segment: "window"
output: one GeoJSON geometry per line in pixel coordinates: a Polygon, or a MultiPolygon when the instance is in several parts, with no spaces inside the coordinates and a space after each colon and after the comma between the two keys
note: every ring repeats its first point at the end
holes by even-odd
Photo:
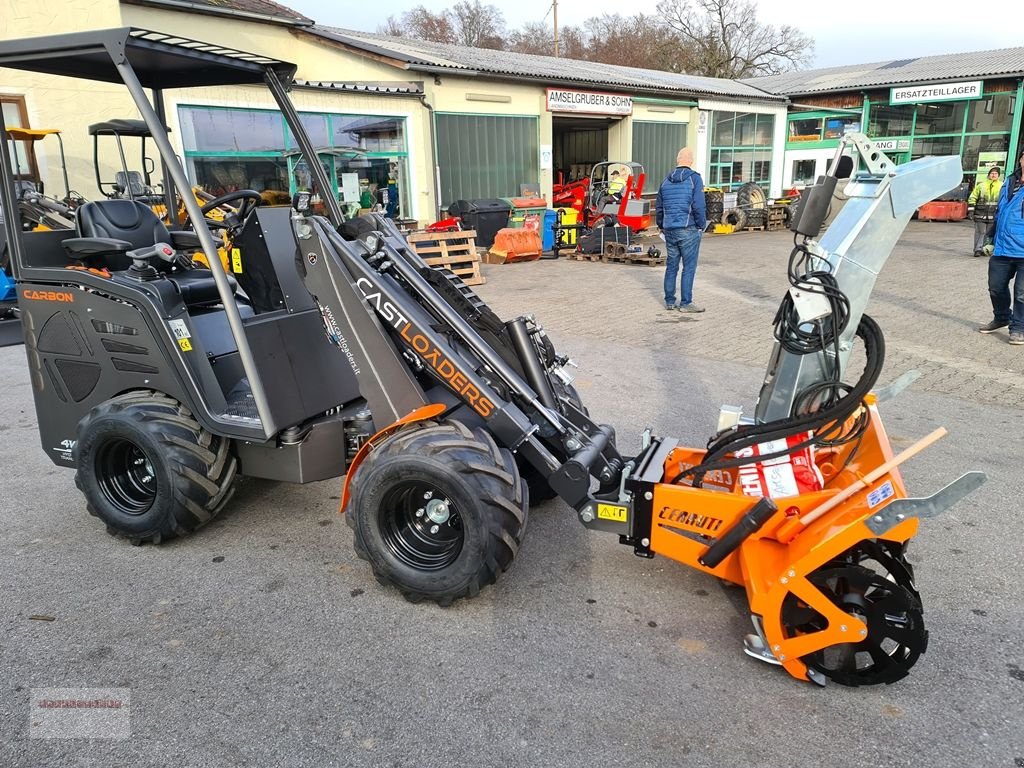
{"type": "Polygon", "coordinates": [[[282,200],[286,199],[290,200],[288,165],[284,158],[271,158],[249,157],[242,158],[218,157],[214,158],[188,157],[188,164],[192,180],[211,195],[218,196],[242,189],[252,189],[259,192],[280,192],[282,200]]]}
{"type": "Polygon", "coordinates": [[[712,186],[718,186],[728,190],[749,182],[767,185],[770,181],[772,148],[775,119],[773,115],[753,113],[716,112],[713,117],[712,143],[710,155],[709,182],[712,186]]]}
{"type": "Polygon", "coordinates": [[[284,125],[282,115],[276,111],[235,109],[181,108],[181,124],[184,146],[187,151],[216,152],[281,152],[284,148],[284,125]]]}
{"type": "Polygon", "coordinates": [[[917,138],[913,141],[911,157],[912,160],[929,155],[937,156],[958,155],[960,152],[961,136],[931,138],[926,136],[917,138]]]}
{"type": "Polygon", "coordinates": [[[645,186],[648,191],[656,191],[660,182],[675,166],[675,158],[678,150],[686,145],[687,123],[670,123],[633,121],[632,159],[644,166],[646,177],[645,186]]]}
{"type": "Polygon", "coordinates": [[[1015,96],[1009,92],[988,95],[983,99],[970,102],[966,128],[967,132],[1007,132],[1011,129],[1015,104],[1015,96]]]}
{"type": "Polygon", "coordinates": [[[816,179],[816,160],[812,159],[807,159],[803,160],[797,160],[793,162],[792,185],[806,185],[813,184],[816,179]]]}
{"type": "Polygon", "coordinates": [[[789,125],[789,130],[788,141],[792,142],[811,141],[817,141],[821,140],[822,126],[823,121],[820,117],[815,119],[800,119],[790,120],[789,125]]]}
{"type": "MultiPolygon", "coordinates": [[[[36,175],[36,163],[33,148],[31,142],[7,141],[7,150],[15,177],[21,179],[34,179],[36,175]]],[[[25,100],[23,96],[11,95],[0,95],[4,125],[8,127],[18,127],[29,128],[25,100]]]]}
{"type": "Polygon", "coordinates": [[[868,134],[870,138],[884,137],[910,136],[913,128],[914,106],[893,106],[881,104],[871,104],[868,134]]]}
{"type": "Polygon", "coordinates": [[[713,120],[712,140],[711,141],[712,145],[717,146],[734,145],[735,112],[715,112],[713,120]]]}
{"type": "MultiPolygon", "coordinates": [[[[275,204],[286,204],[295,190],[311,188],[312,174],[280,112],[275,110],[179,107],[180,122],[188,167],[193,180],[211,194],[218,195],[245,188],[261,192],[266,200],[275,204]]],[[[409,199],[405,161],[404,117],[299,112],[299,118],[314,147],[320,152],[320,161],[332,185],[334,193],[350,215],[378,204],[391,217],[406,215],[409,199]]]]}
{"type": "Polygon", "coordinates": [[[918,105],[914,131],[915,135],[929,134],[934,135],[939,134],[962,133],[964,126],[964,118],[967,111],[968,102],[961,101],[937,104],[924,104],[918,105]]]}
{"type": "Polygon", "coordinates": [[[339,116],[332,117],[332,144],[336,147],[355,147],[370,152],[405,152],[404,119],[372,116],[366,117],[339,116]]]}
{"type": "Polygon", "coordinates": [[[859,130],[860,120],[860,116],[848,116],[844,117],[828,117],[825,121],[824,139],[836,139],[841,138],[846,132],[859,130]]]}

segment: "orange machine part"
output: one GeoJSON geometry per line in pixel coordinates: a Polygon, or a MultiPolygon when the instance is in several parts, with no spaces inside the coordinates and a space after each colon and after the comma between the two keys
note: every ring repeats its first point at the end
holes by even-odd
{"type": "Polygon", "coordinates": [[[494,243],[489,250],[491,254],[503,259],[503,263],[511,263],[536,260],[540,258],[542,247],[540,233],[535,230],[523,228],[502,228],[496,233],[494,243]]]}
{"type": "MultiPolygon", "coordinates": [[[[698,562],[710,544],[729,529],[758,501],[740,492],[735,470],[725,469],[705,475],[702,488],[679,484],[660,483],[654,488],[650,548],[654,552],[745,587],[752,614],[760,616],[768,645],[790,675],[807,681],[807,667],[799,658],[830,645],[859,641],[868,629],[860,620],[836,607],[807,577],[817,569],[864,540],[881,538],[902,543],[917,533],[918,519],[910,517],[879,537],[863,523],[882,508],[882,502],[907,496],[899,471],[894,469],[808,525],[786,544],[775,538],[779,527],[791,517],[807,513],[894,455],[872,399],[869,403],[867,428],[860,441],[817,453],[816,464],[827,469],[825,489],[792,497],[774,499],[779,509],[771,519],[712,570],[698,562]],[[789,638],[782,624],[782,604],[790,593],[829,620],[824,631],[789,638]],[[873,496],[874,507],[868,495],[888,484],[883,493],[873,496]]],[[[679,447],[670,453],[665,463],[665,478],[673,478],[684,468],[698,464],[705,451],[679,447]]]]}

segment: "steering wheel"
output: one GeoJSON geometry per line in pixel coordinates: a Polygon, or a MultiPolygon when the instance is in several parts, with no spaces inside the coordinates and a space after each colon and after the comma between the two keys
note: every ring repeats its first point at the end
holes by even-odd
{"type": "MultiPolygon", "coordinates": [[[[262,196],[254,190],[248,189],[242,189],[219,196],[204,204],[200,209],[208,226],[212,228],[226,229],[231,236],[242,226],[253,209],[262,202],[262,196]],[[205,217],[212,210],[230,205],[238,200],[242,202],[236,209],[229,208],[222,221],[205,217]]],[[[191,218],[187,215],[183,224],[186,229],[190,228],[191,218]]]]}

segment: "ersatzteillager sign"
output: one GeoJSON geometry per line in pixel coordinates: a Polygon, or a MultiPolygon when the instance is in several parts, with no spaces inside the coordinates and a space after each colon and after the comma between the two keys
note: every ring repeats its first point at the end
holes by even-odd
{"type": "Polygon", "coordinates": [[[632,113],[632,96],[608,93],[549,88],[546,92],[546,102],[547,110],[551,112],[564,112],[597,114],[628,115],[632,113]]]}
{"type": "Polygon", "coordinates": [[[961,100],[981,98],[983,89],[983,81],[942,83],[892,88],[890,94],[890,104],[909,104],[925,102],[961,100]]]}

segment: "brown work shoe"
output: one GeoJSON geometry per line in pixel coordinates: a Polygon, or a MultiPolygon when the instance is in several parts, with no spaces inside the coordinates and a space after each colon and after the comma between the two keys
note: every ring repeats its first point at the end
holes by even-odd
{"type": "Polygon", "coordinates": [[[979,327],[978,330],[980,333],[987,334],[992,333],[1000,329],[1008,326],[1008,322],[1002,322],[994,320],[979,327]]]}

